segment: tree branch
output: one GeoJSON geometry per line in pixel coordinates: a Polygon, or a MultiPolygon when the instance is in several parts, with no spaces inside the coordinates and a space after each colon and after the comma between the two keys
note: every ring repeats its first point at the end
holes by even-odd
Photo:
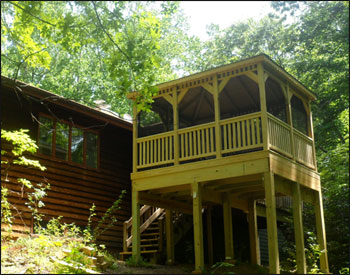
{"type": "Polygon", "coordinates": [[[9,1],[7,2],[13,5],[27,13],[33,17],[44,23],[48,24],[52,26],[56,26],[56,25],[44,20],[39,17],[34,15],[30,12],[24,8],[18,5],[12,1],[9,1]]]}

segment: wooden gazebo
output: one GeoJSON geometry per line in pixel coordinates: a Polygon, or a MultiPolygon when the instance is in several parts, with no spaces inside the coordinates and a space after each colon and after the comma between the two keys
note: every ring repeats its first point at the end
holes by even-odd
{"type": "MultiPolygon", "coordinates": [[[[275,198],[279,196],[292,196],[298,274],[305,273],[306,269],[302,215],[302,200],[314,204],[318,243],[323,252],[320,259],[321,271],[328,272],[327,254],[320,179],[317,169],[310,103],[316,96],[264,54],[158,85],[159,91],[152,106],[153,115],[140,112],[134,103],[133,130],[132,217],[132,237],[128,240],[132,245],[132,254],[136,257],[140,257],[140,205],[148,205],[166,209],[169,217],[172,210],[193,214],[195,257],[195,272],[201,272],[204,268],[202,216],[202,208],[214,204],[222,204],[223,210],[226,260],[234,260],[232,221],[231,208],[237,208],[247,212],[249,222],[251,262],[260,264],[256,211],[256,199],[265,199],[268,239],[270,273],[279,273],[279,261],[275,198]]],[[[168,263],[175,261],[171,237],[167,236],[168,263]]],[[[138,93],[131,93],[129,97],[136,101],[138,93]]],[[[168,221],[167,228],[172,226],[168,221]]]]}

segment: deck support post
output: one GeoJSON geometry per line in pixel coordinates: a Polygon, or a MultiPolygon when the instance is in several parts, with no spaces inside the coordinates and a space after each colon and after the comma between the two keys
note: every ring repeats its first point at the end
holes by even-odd
{"type": "Polygon", "coordinates": [[[296,249],[296,253],[297,273],[300,274],[306,274],[306,260],[305,256],[304,237],[303,231],[302,212],[302,204],[300,188],[300,185],[297,181],[296,183],[292,185],[292,193],[293,213],[294,233],[295,237],[296,249]]]}
{"type": "Polygon", "coordinates": [[[267,227],[269,259],[269,272],[273,274],[280,274],[279,261],[278,241],[277,228],[276,210],[275,191],[274,175],[271,171],[269,172],[265,172],[264,175],[265,201],[266,199],[266,213],[267,227]]]}
{"type": "Polygon", "coordinates": [[[232,261],[234,258],[233,237],[232,218],[232,214],[231,201],[228,193],[223,193],[223,212],[224,226],[225,246],[225,260],[228,261],[232,261]]]}
{"type": "Polygon", "coordinates": [[[314,205],[316,220],[317,240],[318,240],[319,248],[322,252],[320,256],[320,270],[325,273],[329,273],[328,256],[326,244],[326,238],[325,225],[323,211],[323,207],[322,196],[321,191],[317,191],[315,194],[314,205]]]}
{"type": "Polygon", "coordinates": [[[260,265],[261,264],[260,257],[260,250],[259,243],[258,228],[257,219],[256,206],[256,202],[255,200],[251,200],[248,204],[248,217],[249,229],[250,247],[250,251],[251,263],[254,264],[260,265]]]}
{"type": "Polygon", "coordinates": [[[210,204],[207,208],[207,231],[208,255],[208,262],[211,267],[213,264],[213,246],[212,229],[212,207],[210,204]]]}
{"type": "Polygon", "coordinates": [[[220,118],[220,111],[219,94],[218,81],[217,76],[216,74],[213,78],[213,96],[214,102],[215,122],[215,130],[216,150],[216,157],[217,159],[221,158],[221,147],[222,149],[221,142],[221,137],[220,118]]]}
{"type": "Polygon", "coordinates": [[[166,210],[166,237],[167,257],[167,264],[172,265],[170,264],[174,264],[175,257],[174,246],[174,240],[173,221],[173,211],[169,210],[166,210]]]}
{"type": "Polygon", "coordinates": [[[137,261],[141,260],[140,259],[140,207],[138,199],[139,199],[139,191],[137,191],[133,189],[132,192],[132,255],[135,259],[137,261]]]}
{"type": "Polygon", "coordinates": [[[195,269],[193,273],[202,273],[204,269],[204,249],[203,240],[202,207],[202,187],[195,179],[192,185],[193,210],[194,241],[195,261],[195,269]]]}
{"type": "Polygon", "coordinates": [[[267,104],[266,99],[265,84],[264,69],[262,63],[257,64],[258,78],[259,94],[260,98],[261,118],[262,136],[263,140],[263,148],[264,150],[268,150],[268,146],[269,144],[268,139],[268,135],[267,130],[268,132],[267,115],[267,104]]]}

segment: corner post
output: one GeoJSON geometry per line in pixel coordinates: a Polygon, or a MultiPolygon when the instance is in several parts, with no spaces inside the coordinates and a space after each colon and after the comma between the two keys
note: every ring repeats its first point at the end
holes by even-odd
{"type": "Polygon", "coordinates": [[[316,156],[315,143],[314,134],[313,125],[313,121],[311,108],[310,99],[308,102],[309,119],[310,135],[312,139],[312,151],[313,149],[312,156],[313,160],[315,169],[317,172],[317,163],[316,156]]]}
{"type": "Polygon", "coordinates": [[[287,99],[287,117],[290,127],[290,135],[291,143],[292,159],[295,160],[295,145],[294,140],[293,125],[292,118],[291,101],[292,94],[290,90],[289,84],[287,81],[286,87],[287,93],[286,91],[287,96],[286,101],[287,99]]]}
{"type": "Polygon", "coordinates": [[[211,267],[213,264],[213,246],[212,229],[212,207],[210,204],[207,208],[207,234],[208,252],[208,262],[211,267]]]}
{"type": "Polygon", "coordinates": [[[234,258],[233,237],[232,218],[232,214],[231,201],[228,193],[223,193],[223,213],[224,225],[225,245],[225,260],[228,261],[232,261],[234,258]]]}
{"type": "Polygon", "coordinates": [[[292,192],[293,214],[294,233],[295,237],[296,249],[297,273],[300,274],[306,274],[306,260],[305,255],[304,236],[303,232],[302,211],[302,205],[301,196],[300,185],[297,181],[292,187],[292,192]]]}
{"type": "Polygon", "coordinates": [[[316,222],[317,238],[320,250],[322,251],[320,258],[320,267],[321,271],[325,273],[329,273],[328,256],[326,244],[326,238],[325,225],[323,211],[323,207],[322,196],[321,191],[317,191],[315,195],[314,205],[315,209],[316,222]]]}
{"type": "Polygon", "coordinates": [[[193,210],[194,235],[194,239],[195,261],[195,269],[193,273],[202,273],[204,268],[204,245],[203,240],[202,207],[202,187],[195,179],[192,185],[193,210]]]}
{"type": "Polygon", "coordinates": [[[179,125],[178,106],[178,92],[176,89],[173,94],[173,110],[174,136],[174,165],[178,165],[179,163],[179,138],[178,133],[179,125]]]}
{"type": "MultiPolygon", "coordinates": [[[[139,191],[135,190],[134,186],[133,185],[132,190],[132,255],[135,259],[137,261],[141,260],[140,259],[140,214],[139,195],[139,191]]],[[[132,184],[134,185],[134,182],[132,184]]]]}
{"type": "Polygon", "coordinates": [[[137,150],[137,140],[138,132],[137,111],[137,106],[136,101],[133,101],[133,171],[134,173],[137,172],[137,155],[138,157],[137,150]]]}
{"type": "Polygon", "coordinates": [[[170,210],[166,210],[166,237],[167,257],[167,264],[172,265],[170,264],[174,264],[175,253],[174,250],[174,240],[173,221],[173,212],[170,210]]]}
{"type": "Polygon", "coordinates": [[[256,200],[252,200],[248,202],[248,219],[249,227],[250,247],[250,251],[251,263],[254,264],[260,265],[261,264],[260,257],[260,249],[259,245],[258,226],[257,222],[256,205],[256,200]]]}
{"type": "Polygon", "coordinates": [[[213,97],[214,101],[215,121],[215,130],[216,150],[216,159],[221,158],[221,149],[222,147],[221,142],[222,144],[221,137],[220,118],[220,111],[219,96],[219,92],[217,75],[215,74],[213,77],[213,97]]]}
{"type": "Polygon", "coordinates": [[[265,87],[264,69],[262,63],[257,64],[258,78],[259,94],[260,98],[261,118],[263,143],[263,147],[264,151],[269,149],[268,132],[267,111],[267,105],[265,87]]]}
{"type": "Polygon", "coordinates": [[[272,171],[264,173],[264,182],[266,205],[267,232],[268,237],[269,263],[269,272],[273,274],[280,274],[279,261],[278,241],[277,228],[276,210],[275,191],[274,175],[272,171]]]}

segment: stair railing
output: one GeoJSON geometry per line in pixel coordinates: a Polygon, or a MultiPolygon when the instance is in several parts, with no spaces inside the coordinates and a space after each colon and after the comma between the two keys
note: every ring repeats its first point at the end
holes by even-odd
{"type": "MultiPolygon", "coordinates": [[[[147,205],[145,205],[141,207],[140,212],[140,234],[146,230],[155,220],[163,214],[165,213],[165,210],[161,208],[152,207],[147,205]]],[[[124,222],[123,227],[123,249],[125,252],[128,251],[128,248],[131,247],[132,241],[132,216],[130,219],[124,222]]]]}

